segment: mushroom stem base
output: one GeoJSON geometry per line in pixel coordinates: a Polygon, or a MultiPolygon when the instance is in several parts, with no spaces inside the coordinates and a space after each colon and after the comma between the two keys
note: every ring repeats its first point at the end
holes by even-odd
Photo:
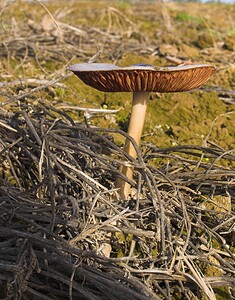
{"type": "MultiPolygon", "coordinates": [[[[146,111],[147,103],[149,96],[149,92],[133,92],[132,108],[131,115],[129,124],[128,133],[135,141],[138,146],[139,146],[142,133],[143,129],[146,111]]],[[[127,182],[122,179],[118,178],[115,185],[118,188],[120,188],[119,195],[121,198],[128,199],[130,190],[130,186],[127,182]]],[[[131,142],[127,139],[124,151],[131,156],[136,159],[137,158],[137,154],[131,142]]],[[[122,173],[124,175],[129,179],[132,180],[133,174],[133,168],[128,166],[124,166],[120,168],[122,173]]]]}

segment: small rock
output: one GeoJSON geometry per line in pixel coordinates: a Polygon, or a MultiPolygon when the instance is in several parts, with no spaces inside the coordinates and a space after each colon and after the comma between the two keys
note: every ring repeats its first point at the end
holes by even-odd
{"type": "Polygon", "coordinates": [[[231,51],[235,51],[235,35],[231,36],[226,36],[224,42],[223,48],[228,50],[231,51]]]}
{"type": "Polygon", "coordinates": [[[179,53],[180,57],[185,57],[189,58],[198,57],[199,55],[199,50],[195,47],[193,47],[183,43],[183,44],[180,45],[180,51],[179,53]]]}
{"type": "Polygon", "coordinates": [[[180,57],[192,58],[200,56],[199,51],[196,47],[193,47],[183,43],[183,44],[180,45],[180,49],[179,53],[180,57]]]}
{"type": "Polygon", "coordinates": [[[199,35],[197,40],[194,43],[196,46],[202,49],[206,48],[210,48],[214,47],[214,40],[211,35],[212,34],[210,34],[206,32],[204,33],[203,33],[199,35]]]}
{"type": "Polygon", "coordinates": [[[160,44],[159,51],[160,54],[165,56],[166,55],[177,56],[178,52],[178,50],[176,46],[174,45],[166,44],[162,44],[161,46],[160,44]]]}

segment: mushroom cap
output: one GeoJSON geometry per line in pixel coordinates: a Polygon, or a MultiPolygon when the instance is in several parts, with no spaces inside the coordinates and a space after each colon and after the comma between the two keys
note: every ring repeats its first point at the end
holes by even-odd
{"type": "Polygon", "coordinates": [[[120,67],[112,64],[94,63],[82,63],[69,66],[69,69],[75,74],[86,84],[98,90],[105,92],[136,92],[140,91],[153,92],[177,92],[191,90],[197,88],[207,82],[211,75],[215,72],[216,68],[213,66],[205,64],[185,65],[170,67],[156,67],[152,65],[141,64],[137,65],[133,65],[126,67],[120,67]]]}

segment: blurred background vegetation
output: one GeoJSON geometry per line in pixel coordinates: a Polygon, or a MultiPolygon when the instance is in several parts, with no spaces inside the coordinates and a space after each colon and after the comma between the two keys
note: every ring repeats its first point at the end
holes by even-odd
{"type": "MultiPolygon", "coordinates": [[[[185,3],[154,1],[123,1],[91,1],[49,1],[44,4],[40,1],[26,2],[22,1],[4,2],[1,9],[0,44],[0,65],[2,88],[0,99],[3,102],[12,97],[43,84],[43,80],[52,80],[67,72],[66,68],[70,64],[88,61],[99,49],[102,53],[96,62],[107,62],[125,66],[136,63],[147,63],[160,66],[173,65],[186,62],[197,63],[209,63],[217,66],[217,71],[205,87],[192,92],[176,94],[152,94],[149,103],[143,141],[153,143],[160,147],[182,144],[194,144],[203,145],[209,140],[226,149],[232,149],[235,145],[234,118],[235,54],[235,6],[221,3],[185,3]],[[36,79],[42,81],[37,83],[36,79]]],[[[91,121],[93,125],[105,127],[126,129],[131,107],[131,95],[127,93],[102,93],[86,86],[74,76],[70,76],[59,84],[53,85],[32,94],[36,101],[43,99],[59,107],[63,105],[75,105],[79,107],[119,109],[115,115],[106,115],[92,116],[91,121]]],[[[64,108],[79,120],[83,120],[84,114],[64,108]]]]}

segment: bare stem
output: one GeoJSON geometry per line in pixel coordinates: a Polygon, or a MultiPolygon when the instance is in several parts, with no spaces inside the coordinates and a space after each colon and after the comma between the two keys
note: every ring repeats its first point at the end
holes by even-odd
{"type": "MultiPolygon", "coordinates": [[[[131,116],[128,130],[128,134],[136,141],[137,145],[139,145],[143,129],[148,97],[149,99],[149,92],[134,92],[133,94],[132,107],[131,116]]],[[[116,183],[116,187],[121,189],[120,190],[119,194],[121,198],[127,199],[129,195],[130,187],[128,183],[121,179],[117,179],[116,183]]],[[[129,140],[126,140],[125,151],[134,158],[136,158],[137,154],[133,146],[129,140]]],[[[133,176],[133,168],[131,167],[123,166],[121,169],[122,174],[126,176],[131,180],[133,176]]]]}

